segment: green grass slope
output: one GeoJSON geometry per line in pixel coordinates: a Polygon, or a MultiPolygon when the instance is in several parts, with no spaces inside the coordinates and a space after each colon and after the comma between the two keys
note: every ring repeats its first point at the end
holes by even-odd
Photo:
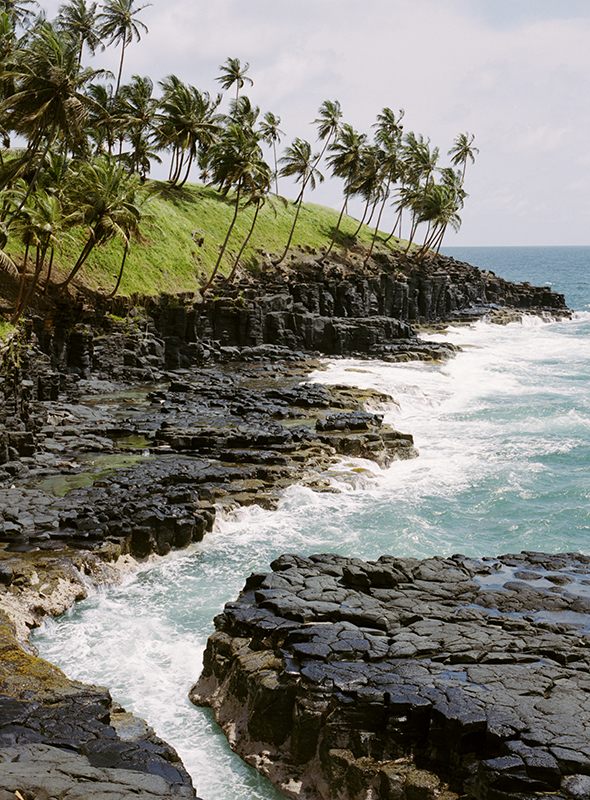
{"type": "MultiPolygon", "coordinates": [[[[141,237],[131,245],[119,294],[126,295],[136,294],[147,295],[196,291],[210,274],[231,221],[234,208],[231,196],[225,199],[212,189],[198,185],[187,186],[182,189],[173,189],[164,184],[154,184],[143,208],[145,217],[141,227],[141,237]],[[202,247],[195,243],[192,233],[204,239],[202,247]]],[[[254,269],[260,252],[281,254],[286,244],[295,213],[295,205],[272,197],[260,212],[256,229],[241,261],[254,269]]],[[[110,292],[115,284],[119,269],[122,251],[121,241],[115,241],[94,250],[76,281],[95,291],[110,292]]],[[[327,248],[339,216],[336,210],[312,204],[303,204],[292,245],[327,248]]],[[[227,274],[250,226],[254,210],[247,208],[241,210],[222,264],[221,274],[227,274]]],[[[56,255],[59,274],[65,275],[75,261],[85,239],[81,230],[56,255]]],[[[358,227],[358,221],[346,216],[341,225],[339,241],[344,243],[358,227]]],[[[364,225],[355,243],[362,245],[370,245],[372,230],[364,225]]],[[[382,235],[378,241],[377,249],[394,249],[399,246],[395,238],[386,246],[382,235]]]]}

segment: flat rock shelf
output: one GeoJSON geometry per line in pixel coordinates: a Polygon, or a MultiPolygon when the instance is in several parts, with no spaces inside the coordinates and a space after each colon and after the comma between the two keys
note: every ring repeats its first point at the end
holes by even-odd
{"type": "Polygon", "coordinates": [[[540,798],[590,798],[590,558],[575,554],[553,555],[525,553],[479,560],[458,556],[420,561],[384,556],[374,563],[331,555],[283,556],[272,563],[272,573],[251,575],[237,601],[229,604],[216,620],[216,631],[209,639],[201,678],[190,694],[194,703],[211,706],[235,750],[274,782],[287,797],[339,800],[468,800],[530,800],[540,798]]]}

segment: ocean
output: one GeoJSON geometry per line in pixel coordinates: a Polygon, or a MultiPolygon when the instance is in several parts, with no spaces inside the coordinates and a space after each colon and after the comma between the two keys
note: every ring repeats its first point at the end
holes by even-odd
{"type": "Polygon", "coordinates": [[[523,550],[590,552],[590,247],[544,248],[447,248],[446,254],[491,270],[508,279],[548,285],[564,294],[575,315],[571,320],[547,323],[531,316],[505,327],[484,323],[453,328],[433,338],[446,339],[463,347],[457,357],[441,366],[418,363],[394,365],[371,361],[331,360],[312,379],[323,382],[377,388],[395,399],[379,409],[396,428],[414,435],[420,457],[382,470],[368,462],[344,460],[329,473],[340,493],[316,493],[297,485],[287,490],[276,512],[250,507],[218,519],[214,531],[199,545],[141,567],[119,587],[99,591],[58,620],[48,622],[33,638],[41,654],[75,678],[108,686],[116,700],[148,721],[162,737],[175,746],[193,777],[200,795],[208,800],[280,800],[274,788],[232,753],[208,711],[191,706],[186,693],[199,676],[203,651],[216,614],[236,596],[250,572],[264,570],[282,552],[332,552],[372,559],[384,554],[424,557],[436,554],[495,555],[523,550]]]}

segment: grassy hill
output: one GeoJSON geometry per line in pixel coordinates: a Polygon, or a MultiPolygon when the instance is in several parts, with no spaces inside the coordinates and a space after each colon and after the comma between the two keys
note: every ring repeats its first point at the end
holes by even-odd
{"type": "MultiPolygon", "coordinates": [[[[154,182],[143,209],[145,217],[141,227],[141,240],[132,242],[119,295],[188,292],[197,290],[212,270],[233,214],[232,197],[225,199],[212,189],[198,185],[190,185],[180,189],[171,189],[167,184],[154,182]],[[192,238],[193,232],[204,240],[200,248],[192,238]]],[[[242,261],[255,269],[258,251],[274,254],[282,253],[288,238],[295,212],[295,205],[272,197],[260,212],[257,226],[242,261]]],[[[338,211],[313,204],[303,204],[292,245],[327,248],[338,219],[338,211]]],[[[122,251],[121,241],[115,241],[94,250],[76,281],[93,290],[108,292],[113,288],[118,274],[122,251]]],[[[248,208],[241,211],[224,258],[221,274],[227,274],[250,226],[254,209],[248,208]]],[[[75,261],[84,241],[83,231],[75,231],[71,240],[64,244],[56,255],[57,273],[65,275],[75,261]]],[[[339,241],[349,240],[359,224],[354,218],[345,217],[341,225],[339,241]]],[[[373,231],[364,225],[356,241],[362,246],[370,243],[373,231]]],[[[13,256],[20,256],[23,248],[14,243],[10,249],[13,256]]],[[[397,241],[393,238],[388,246],[378,242],[379,249],[398,247],[397,241]]]]}

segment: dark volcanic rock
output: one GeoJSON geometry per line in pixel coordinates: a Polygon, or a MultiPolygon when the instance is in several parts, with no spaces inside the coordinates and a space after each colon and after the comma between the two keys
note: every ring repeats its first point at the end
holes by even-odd
{"type": "Polygon", "coordinates": [[[459,556],[422,561],[384,557],[373,563],[327,555],[309,557],[283,556],[272,564],[272,574],[251,576],[237,601],[227,605],[206,648],[203,674],[190,695],[194,702],[211,706],[235,749],[290,796],[304,798],[397,800],[469,798],[475,800],[531,800],[538,797],[570,798],[586,797],[590,772],[590,558],[576,555],[550,556],[530,553],[479,561],[459,556]]]}

